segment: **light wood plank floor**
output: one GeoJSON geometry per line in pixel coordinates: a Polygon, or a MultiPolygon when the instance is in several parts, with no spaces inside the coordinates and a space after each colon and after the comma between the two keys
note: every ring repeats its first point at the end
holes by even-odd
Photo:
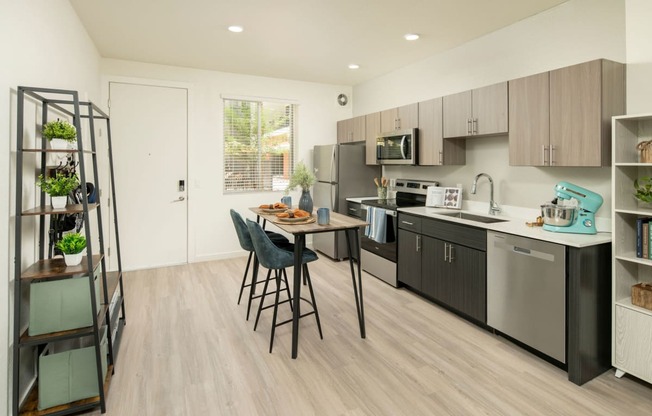
{"type": "Polygon", "coordinates": [[[568,382],[566,373],[505,340],[475,326],[403,289],[395,289],[366,274],[364,280],[367,339],[360,339],[347,262],[336,263],[323,258],[310,265],[325,338],[320,341],[313,317],[302,319],[298,360],[290,359],[290,325],[278,328],[273,353],[268,353],[271,309],[264,312],[257,331],[253,333],[253,319],[245,320],[246,302],[235,305],[246,258],[226,260],[126,273],[125,277],[127,322],[108,399],[108,416],[223,415],[613,415],[648,415],[652,413],[652,388],[631,378],[616,379],[613,370],[580,387],[568,382]]]}

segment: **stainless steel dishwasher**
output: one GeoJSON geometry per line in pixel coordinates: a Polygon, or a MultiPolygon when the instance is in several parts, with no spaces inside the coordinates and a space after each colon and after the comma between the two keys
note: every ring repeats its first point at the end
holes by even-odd
{"type": "Polygon", "coordinates": [[[487,231],[487,325],[561,362],[566,364],[566,309],[565,246],[517,236],[487,231]]]}

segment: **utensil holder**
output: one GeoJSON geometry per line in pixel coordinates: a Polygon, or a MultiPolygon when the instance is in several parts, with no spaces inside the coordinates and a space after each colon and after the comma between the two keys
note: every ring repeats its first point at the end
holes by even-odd
{"type": "Polygon", "coordinates": [[[381,200],[386,200],[387,198],[387,187],[378,187],[377,190],[378,199],[381,200]]]}

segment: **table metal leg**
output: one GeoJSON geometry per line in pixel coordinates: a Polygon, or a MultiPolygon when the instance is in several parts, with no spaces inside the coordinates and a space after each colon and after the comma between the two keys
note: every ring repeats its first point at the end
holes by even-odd
{"type": "Polygon", "coordinates": [[[296,234],[294,244],[294,253],[293,302],[294,306],[292,324],[292,358],[296,359],[298,351],[299,320],[300,316],[300,293],[301,289],[302,261],[303,250],[305,243],[305,234],[296,234]]]}
{"type": "Polygon", "coordinates": [[[346,233],[347,247],[351,272],[352,280],[360,329],[361,338],[366,338],[366,333],[364,314],[363,293],[362,284],[360,254],[359,234],[357,229],[348,229],[344,232],[346,233]],[[357,267],[358,281],[356,285],[355,271],[353,261],[354,260],[352,244],[354,241],[355,245],[355,258],[357,261],[357,267]]]}

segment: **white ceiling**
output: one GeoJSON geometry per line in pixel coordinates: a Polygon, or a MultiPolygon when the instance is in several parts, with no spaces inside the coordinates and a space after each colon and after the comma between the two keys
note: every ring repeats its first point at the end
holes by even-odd
{"type": "Polygon", "coordinates": [[[454,47],[560,4],[568,0],[236,0],[69,0],[103,57],[177,66],[344,85],[355,85],[454,47]],[[419,33],[422,38],[414,42],[405,41],[402,36],[407,32],[419,33]],[[228,25],[242,25],[245,30],[240,35],[227,31],[228,25]],[[349,63],[361,65],[359,70],[348,70],[349,63]]]}

